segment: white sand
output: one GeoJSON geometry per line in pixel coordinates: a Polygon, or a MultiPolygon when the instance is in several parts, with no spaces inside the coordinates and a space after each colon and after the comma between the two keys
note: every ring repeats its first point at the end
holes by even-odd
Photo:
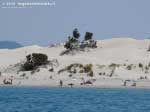
{"type": "Polygon", "coordinates": [[[63,85],[67,87],[69,83],[73,83],[75,87],[123,87],[124,81],[128,79],[126,87],[131,87],[135,82],[137,87],[141,87],[150,88],[150,70],[145,71],[145,67],[150,63],[150,52],[146,52],[150,43],[150,40],[137,40],[129,38],[114,38],[112,39],[102,40],[98,41],[98,48],[92,49],[88,52],[80,52],[74,56],[68,55],[60,56],[59,54],[64,50],[63,46],[52,47],[50,48],[46,47],[34,46],[29,46],[17,49],[12,50],[2,49],[0,51],[0,71],[2,72],[2,76],[0,78],[0,84],[3,85],[3,79],[9,79],[13,75],[13,85],[22,86],[55,86],[53,87],[59,86],[59,81],[63,79],[63,85]],[[48,66],[46,68],[40,68],[40,71],[33,74],[30,72],[19,72],[19,74],[16,73],[17,69],[14,65],[23,61],[25,61],[25,56],[31,53],[44,53],[48,55],[50,60],[57,59],[60,65],[54,68],[54,72],[49,72],[48,69],[52,67],[48,66]],[[60,74],[57,73],[59,70],[73,63],[79,63],[84,65],[87,64],[93,64],[93,68],[94,76],[92,77],[87,76],[87,74],[76,73],[71,77],[67,76],[71,73],[64,72],[60,74]],[[83,82],[81,79],[84,78],[86,82],[87,80],[96,79],[92,85],[85,85],[83,86],[79,84],[83,82]],[[116,67],[111,78],[110,75],[113,68],[108,66],[113,63],[119,64],[119,67],[116,67]],[[131,70],[127,70],[127,65],[133,64],[131,70]],[[139,63],[143,63],[143,68],[139,68],[139,63]],[[145,79],[140,79],[141,75],[143,77],[148,77],[145,79]],[[24,77],[20,77],[24,73],[27,75],[24,77]],[[99,75],[99,73],[102,73],[105,72],[105,75],[99,75]],[[49,79],[51,75],[54,79],[49,79]],[[123,65],[126,64],[126,66],[123,65]]]}

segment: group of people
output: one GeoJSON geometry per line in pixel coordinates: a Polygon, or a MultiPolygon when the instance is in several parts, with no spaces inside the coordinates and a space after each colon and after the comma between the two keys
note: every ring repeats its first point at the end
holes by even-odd
{"type": "MultiPolygon", "coordinates": [[[[127,80],[125,80],[123,86],[127,86],[127,82],[130,82],[127,80]]],[[[130,86],[136,86],[136,83],[134,81],[133,84],[130,86]]]]}
{"type": "MultiPolygon", "coordinates": [[[[61,79],[59,83],[60,87],[63,87],[63,81],[61,79]]],[[[74,84],[72,83],[67,84],[72,88],[74,84]]]]}
{"type": "Polygon", "coordinates": [[[12,85],[13,83],[13,79],[4,79],[3,82],[5,85],[12,85]]]}

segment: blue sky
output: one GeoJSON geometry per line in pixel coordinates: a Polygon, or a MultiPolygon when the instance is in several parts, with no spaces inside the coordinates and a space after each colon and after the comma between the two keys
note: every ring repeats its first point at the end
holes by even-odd
{"type": "Polygon", "coordinates": [[[65,41],[69,35],[71,35],[73,29],[78,28],[83,38],[85,31],[90,31],[94,33],[94,39],[102,39],[116,37],[131,37],[141,39],[150,37],[150,0],[55,0],[56,4],[55,6],[47,7],[43,7],[27,9],[0,9],[0,40],[12,40],[17,41],[25,45],[38,44],[43,45],[47,45],[50,43],[56,42],[57,43],[65,41]]]}

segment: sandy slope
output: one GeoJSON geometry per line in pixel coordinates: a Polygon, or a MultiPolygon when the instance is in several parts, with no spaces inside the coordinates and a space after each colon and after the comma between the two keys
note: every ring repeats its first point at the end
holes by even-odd
{"type": "Polygon", "coordinates": [[[150,52],[147,52],[147,49],[150,43],[150,40],[137,40],[129,38],[114,38],[112,39],[102,40],[98,41],[98,48],[96,49],[92,49],[91,48],[89,52],[80,52],[73,56],[72,55],[68,55],[60,56],[59,54],[64,50],[63,46],[53,47],[49,48],[47,47],[33,46],[29,46],[13,50],[1,49],[0,52],[0,71],[2,71],[2,75],[0,78],[0,82],[2,85],[4,77],[5,78],[9,78],[10,76],[14,76],[13,79],[13,84],[16,85],[26,85],[30,86],[34,85],[39,86],[58,86],[59,84],[59,80],[63,80],[65,86],[68,86],[69,82],[75,84],[75,86],[82,86],[79,84],[83,81],[80,79],[84,78],[86,80],[96,79],[96,81],[92,84],[94,85],[87,85],[85,86],[108,87],[121,87],[124,83],[125,80],[130,80],[127,84],[128,87],[132,85],[135,81],[137,87],[150,87],[150,80],[149,82],[150,76],[150,70],[145,71],[145,67],[146,65],[147,67],[150,62],[150,52]],[[52,68],[49,66],[46,68],[40,68],[40,72],[34,73],[36,74],[31,74],[31,72],[20,72],[18,75],[15,70],[14,64],[24,61],[27,54],[34,53],[32,52],[44,53],[48,55],[49,56],[49,60],[57,59],[59,63],[59,66],[54,68],[54,72],[49,72],[48,69],[52,68]],[[93,67],[94,77],[89,77],[85,74],[75,73],[77,74],[72,74],[73,76],[71,77],[67,76],[71,73],[64,72],[60,74],[57,73],[59,70],[73,63],[79,63],[84,65],[87,64],[93,64],[93,67]],[[118,64],[119,64],[119,67],[112,68],[108,66],[113,63],[118,64]],[[127,70],[127,66],[131,64],[132,64],[132,70],[127,70]],[[111,74],[112,70],[112,69],[116,69],[111,77],[109,75],[111,74]],[[21,78],[22,73],[26,73],[26,77],[21,78]],[[139,68],[139,63],[142,63],[143,67],[144,68],[139,68]],[[140,79],[141,75],[143,77],[147,76],[147,79],[140,79]],[[102,73],[105,72],[105,75],[100,75],[98,74],[102,72],[102,73]],[[48,78],[50,77],[51,75],[53,79],[48,78]],[[104,67],[99,67],[102,66],[104,67]]]}

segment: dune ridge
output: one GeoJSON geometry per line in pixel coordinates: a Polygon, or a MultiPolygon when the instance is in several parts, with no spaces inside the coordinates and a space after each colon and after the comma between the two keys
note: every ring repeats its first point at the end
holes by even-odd
{"type": "Polygon", "coordinates": [[[150,69],[149,71],[150,63],[150,54],[147,50],[150,44],[150,40],[147,39],[143,40],[138,40],[130,38],[111,38],[113,39],[98,40],[97,42],[98,48],[94,49],[90,49],[85,52],[78,52],[74,55],[66,55],[60,56],[60,53],[65,49],[62,45],[55,47],[43,47],[36,45],[31,46],[27,46],[20,48],[11,50],[5,49],[0,49],[0,72],[1,70],[0,84],[3,85],[3,79],[13,77],[13,85],[28,86],[55,86],[53,87],[59,86],[59,81],[62,80],[64,86],[68,87],[71,82],[75,87],[123,87],[126,81],[126,87],[150,87],[150,69]],[[31,71],[22,72],[17,73],[17,64],[24,62],[26,55],[30,54],[33,53],[43,53],[49,56],[49,60],[57,60],[59,64],[58,66],[54,66],[54,72],[49,71],[53,66],[39,67],[40,71],[36,72],[32,74],[31,71]],[[87,75],[87,73],[78,73],[81,68],[75,67],[72,69],[76,69],[77,73],[72,73],[65,71],[58,75],[58,71],[70,65],[76,63],[81,64],[84,66],[88,64],[92,64],[93,77],[87,75]],[[92,81],[92,84],[80,85],[84,81],[92,81]],[[142,63],[142,67],[138,65],[142,63]],[[22,75],[25,74],[25,76],[22,75]]]}

